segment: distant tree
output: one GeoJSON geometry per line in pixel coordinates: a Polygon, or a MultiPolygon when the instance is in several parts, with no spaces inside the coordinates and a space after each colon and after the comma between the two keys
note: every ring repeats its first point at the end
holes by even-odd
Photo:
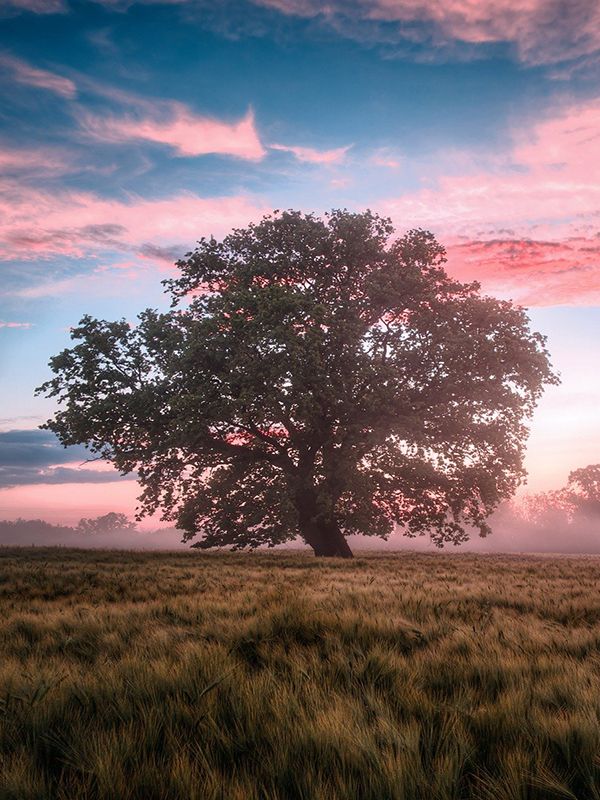
{"type": "Polygon", "coordinates": [[[589,500],[600,501],[600,464],[593,464],[586,467],[575,470],[570,473],[568,479],[568,486],[582,496],[589,500]]]}
{"type": "Polygon", "coordinates": [[[567,484],[562,489],[526,494],[510,505],[515,517],[543,528],[559,527],[565,530],[576,527],[584,521],[592,519],[600,523],[600,464],[595,464],[572,471],[569,475],[567,484]]]}
{"type": "Polygon", "coordinates": [[[575,470],[569,474],[568,483],[564,490],[575,510],[575,511],[587,516],[592,516],[600,518],[600,464],[593,464],[586,467],[575,470]]]}
{"type": "Polygon", "coordinates": [[[573,515],[573,508],[569,496],[565,493],[565,489],[560,489],[526,494],[510,504],[505,513],[512,514],[515,520],[527,523],[540,528],[563,528],[571,524],[573,515]]]}
{"type": "Polygon", "coordinates": [[[480,294],[478,284],[460,284],[444,272],[445,251],[432,234],[418,229],[393,242],[391,222],[371,213],[332,212],[323,220],[294,211],[274,214],[219,241],[203,239],[178,265],[181,277],[165,282],[173,300],[171,312],[143,311],[136,326],[84,317],[71,336],[78,343],[50,360],[55,377],[38,389],[66,406],[43,426],[55,432],[65,446],[83,442],[125,474],[137,470],[142,488],[140,515],[162,508],[165,520],[175,520],[188,540],[200,534],[199,547],[276,545],[300,535],[318,556],[352,556],[345,536],[358,533],[386,538],[398,523],[409,537],[429,533],[436,546],[466,541],[465,523],[487,535],[487,517],[501,499],[510,497],[522,478],[526,424],[546,384],[556,383],[541,334],[532,332],[524,309],[480,294]]]}
{"type": "Polygon", "coordinates": [[[109,533],[119,531],[132,531],[136,529],[136,523],[129,520],[125,513],[109,512],[108,514],[100,516],[96,518],[81,518],[76,529],[79,533],[90,534],[109,533]]]}
{"type": "Polygon", "coordinates": [[[26,544],[30,536],[51,536],[57,533],[71,532],[75,529],[62,525],[55,525],[40,519],[27,520],[20,517],[15,520],[0,520],[0,542],[3,542],[3,536],[12,534],[18,535],[26,544]]]}

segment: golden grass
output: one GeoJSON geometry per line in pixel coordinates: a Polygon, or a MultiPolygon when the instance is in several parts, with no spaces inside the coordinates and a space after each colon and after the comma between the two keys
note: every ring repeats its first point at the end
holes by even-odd
{"type": "Polygon", "coordinates": [[[2,800],[146,799],[299,800],[515,800],[541,798],[600,798],[600,557],[553,557],[452,554],[365,554],[351,562],[316,559],[300,553],[229,554],[93,551],[56,548],[0,548],[0,796],[2,800]]]}

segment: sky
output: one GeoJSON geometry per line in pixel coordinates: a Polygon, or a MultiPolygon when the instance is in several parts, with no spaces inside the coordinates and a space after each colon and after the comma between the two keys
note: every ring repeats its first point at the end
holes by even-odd
{"type": "Polygon", "coordinates": [[[0,518],[38,518],[67,523],[113,510],[133,514],[138,485],[104,465],[87,463],[83,447],[63,449],[51,434],[37,427],[57,409],[51,400],[34,396],[34,389],[50,377],[48,359],[70,344],[69,330],[84,314],[133,321],[143,308],[167,308],[160,281],[175,274],[174,264],[203,236],[221,236],[276,209],[295,208],[320,214],[332,208],[371,209],[392,219],[399,235],[414,227],[430,229],[448,250],[447,272],[462,280],[479,280],[484,292],[528,306],[533,328],[544,333],[562,385],[548,388],[533,418],[527,456],[530,492],[561,487],[571,470],[600,461],[600,6],[597,0],[349,0],[102,0],[0,0],[0,518]]]}

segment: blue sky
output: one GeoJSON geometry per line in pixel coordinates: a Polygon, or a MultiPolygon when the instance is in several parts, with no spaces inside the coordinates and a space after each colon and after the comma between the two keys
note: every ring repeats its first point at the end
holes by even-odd
{"type": "MultiPolygon", "coordinates": [[[[33,430],[55,410],[51,401],[33,397],[33,389],[48,377],[47,360],[69,343],[69,329],[85,314],[133,320],[140,309],[166,304],[159,281],[173,274],[173,262],[205,234],[221,236],[275,208],[294,208],[321,213],[333,207],[374,210],[392,217],[399,234],[412,227],[430,228],[448,248],[448,270],[462,280],[480,279],[484,290],[530,306],[533,325],[547,334],[554,363],[564,376],[562,386],[549,389],[534,419],[528,461],[532,489],[562,486],[570,470],[599,460],[600,250],[600,8],[588,0],[566,6],[550,0],[418,2],[414,0],[254,0],[246,2],[70,2],[66,0],[16,0],[0,3],[0,377],[3,384],[0,435],[33,430]]],[[[81,454],[67,453],[48,465],[48,440],[14,434],[23,456],[11,445],[11,464],[5,464],[0,500],[10,516],[45,515],[57,519],[88,515],[87,502],[100,510],[133,510],[136,485],[114,482],[90,467],[74,481],[81,454]],[[72,499],[75,482],[81,502],[72,499]]]]}

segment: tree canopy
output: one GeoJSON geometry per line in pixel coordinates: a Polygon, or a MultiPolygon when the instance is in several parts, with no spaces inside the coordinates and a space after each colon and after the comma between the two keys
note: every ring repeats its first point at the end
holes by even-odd
{"type": "Polygon", "coordinates": [[[222,239],[200,239],[197,248],[178,263],[180,277],[164,282],[173,302],[170,312],[143,311],[136,326],[84,317],[71,334],[76,344],[50,360],[55,377],[38,389],[64,405],[46,425],[66,445],[82,443],[124,473],[137,471],[141,485],[140,514],[161,511],[201,547],[276,545],[300,536],[320,555],[352,555],[345,536],[358,533],[386,538],[399,524],[409,536],[428,534],[436,545],[465,542],[470,526],[487,535],[486,519],[501,499],[510,497],[524,476],[523,456],[528,420],[546,384],[555,383],[542,334],[531,331],[523,308],[480,294],[479,285],[458,283],[444,272],[445,251],[430,232],[414,230],[394,240],[391,222],[372,213],[331,212],[324,219],[291,211],[271,215],[222,239]]]}
{"type": "Polygon", "coordinates": [[[94,518],[84,518],[80,519],[76,529],[79,533],[90,534],[109,533],[119,531],[126,531],[128,532],[136,530],[136,526],[135,522],[130,521],[125,514],[117,512],[111,512],[94,518]]]}

